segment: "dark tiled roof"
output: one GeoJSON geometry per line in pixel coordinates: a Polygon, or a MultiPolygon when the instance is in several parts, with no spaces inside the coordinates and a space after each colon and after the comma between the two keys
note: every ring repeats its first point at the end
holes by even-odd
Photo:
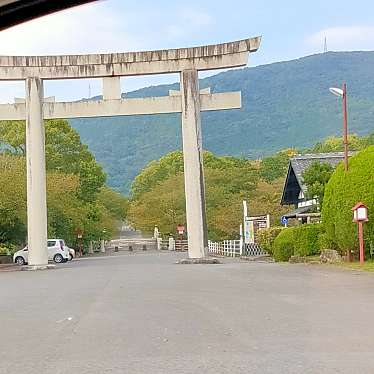
{"type": "Polygon", "coordinates": [[[284,214],[284,217],[289,218],[295,218],[297,214],[306,213],[312,210],[313,206],[307,206],[303,207],[297,208],[296,209],[286,214],[284,214]]]}
{"type": "MultiPolygon", "coordinates": [[[[339,162],[343,161],[344,157],[344,152],[336,152],[334,153],[326,153],[310,154],[298,155],[290,159],[290,165],[294,172],[298,182],[304,193],[306,190],[306,186],[304,185],[302,175],[305,170],[314,162],[326,163],[331,165],[335,167],[339,162]]],[[[355,152],[350,152],[349,155],[352,156],[355,152]]]]}

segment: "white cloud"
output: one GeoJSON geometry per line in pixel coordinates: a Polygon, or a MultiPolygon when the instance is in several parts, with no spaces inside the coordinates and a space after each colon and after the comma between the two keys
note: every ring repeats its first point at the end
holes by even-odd
{"type": "Polygon", "coordinates": [[[24,55],[57,54],[70,53],[68,54],[108,52],[137,49],[137,42],[131,36],[124,34],[121,28],[125,21],[121,16],[103,3],[94,3],[88,5],[75,8],[48,16],[40,18],[4,31],[0,33],[0,54],[5,55],[24,55]]]}
{"type": "Polygon", "coordinates": [[[307,43],[312,46],[317,48],[322,47],[326,36],[329,50],[374,50],[374,26],[343,26],[341,27],[333,27],[324,29],[317,32],[307,38],[307,43]]]}
{"type": "MultiPolygon", "coordinates": [[[[154,15],[154,9],[150,9],[140,12],[129,9],[123,9],[113,0],[102,2],[98,2],[74,8],[28,22],[4,31],[0,33],[0,55],[44,55],[67,54],[104,53],[178,47],[185,44],[191,36],[200,35],[212,24],[212,17],[206,12],[186,7],[173,9],[154,15]]],[[[97,80],[79,80],[77,81],[46,81],[45,86],[45,95],[55,95],[58,100],[73,100],[88,96],[89,92],[93,95],[101,94],[101,82],[97,80]]],[[[13,97],[24,97],[24,87],[22,82],[16,83],[0,82],[0,102],[12,102],[13,97]]],[[[151,83],[156,84],[176,80],[174,76],[167,75],[160,78],[145,77],[137,79],[125,78],[123,87],[126,91],[147,85],[151,83]]]]}
{"type": "MultiPolygon", "coordinates": [[[[130,13],[122,14],[118,12],[106,2],[100,2],[78,7],[34,20],[6,30],[0,33],[0,55],[34,55],[104,53],[138,50],[141,45],[141,41],[125,30],[132,21],[130,13]]],[[[45,95],[54,95],[60,100],[79,99],[88,95],[88,86],[91,86],[91,95],[101,94],[100,82],[96,80],[81,80],[77,81],[65,81],[45,82],[45,95]]],[[[24,97],[24,82],[0,82],[0,103],[12,102],[14,97],[24,97]]]]}
{"type": "Polygon", "coordinates": [[[206,29],[212,24],[213,20],[211,16],[207,13],[203,11],[200,11],[188,8],[182,8],[172,15],[170,19],[174,19],[178,20],[178,23],[173,23],[165,27],[165,33],[168,39],[172,39],[173,40],[187,37],[201,32],[206,29]]]}
{"type": "Polygon", "coordinates": [[[204,12],[191,9],[184,9],[182,13],[182,17],[186,23],[195,27],[204,27],[209,26],[212,22],[212,17],[208,14],[204,12]]]}

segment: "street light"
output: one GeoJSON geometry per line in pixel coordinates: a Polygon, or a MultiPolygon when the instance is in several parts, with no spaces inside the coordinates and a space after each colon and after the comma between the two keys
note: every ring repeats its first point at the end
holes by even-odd
{"type": "Polygon", "coordinates": [[[347,114],[347,87],[345,82],[343,85],[343,89],[337,88],[331,88],[329,89],[331,93],[338,97],[342,98],[343,114],[343,133],[344,155],[344,159],[345,171],[348,171],[348,135],[347,114]]]}

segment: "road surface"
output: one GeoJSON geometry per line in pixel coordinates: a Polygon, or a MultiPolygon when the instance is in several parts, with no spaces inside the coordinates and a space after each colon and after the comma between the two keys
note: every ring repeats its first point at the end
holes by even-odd
{"type": "Polygon", "coordinates": [[[221,265],[176,265],[174,261],[186,254],[147,252],[77,260],[53,270],[34,272],[0,272],[0,373],[57,373],[81,374],[104,373],[154,374],[163,373],[267,373],[271,374],[374,373],[374,275],[324,266],[240,262],[236,260],[227,260],[221,265]]]}

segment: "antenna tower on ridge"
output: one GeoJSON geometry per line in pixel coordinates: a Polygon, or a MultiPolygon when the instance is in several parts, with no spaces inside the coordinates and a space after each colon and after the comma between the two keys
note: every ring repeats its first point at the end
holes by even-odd
{"type": "Polygon", "coordinates": [[[328,52],[327,45],[327,38],[325,35],[324,44],[324,53],[328,52]]]}

